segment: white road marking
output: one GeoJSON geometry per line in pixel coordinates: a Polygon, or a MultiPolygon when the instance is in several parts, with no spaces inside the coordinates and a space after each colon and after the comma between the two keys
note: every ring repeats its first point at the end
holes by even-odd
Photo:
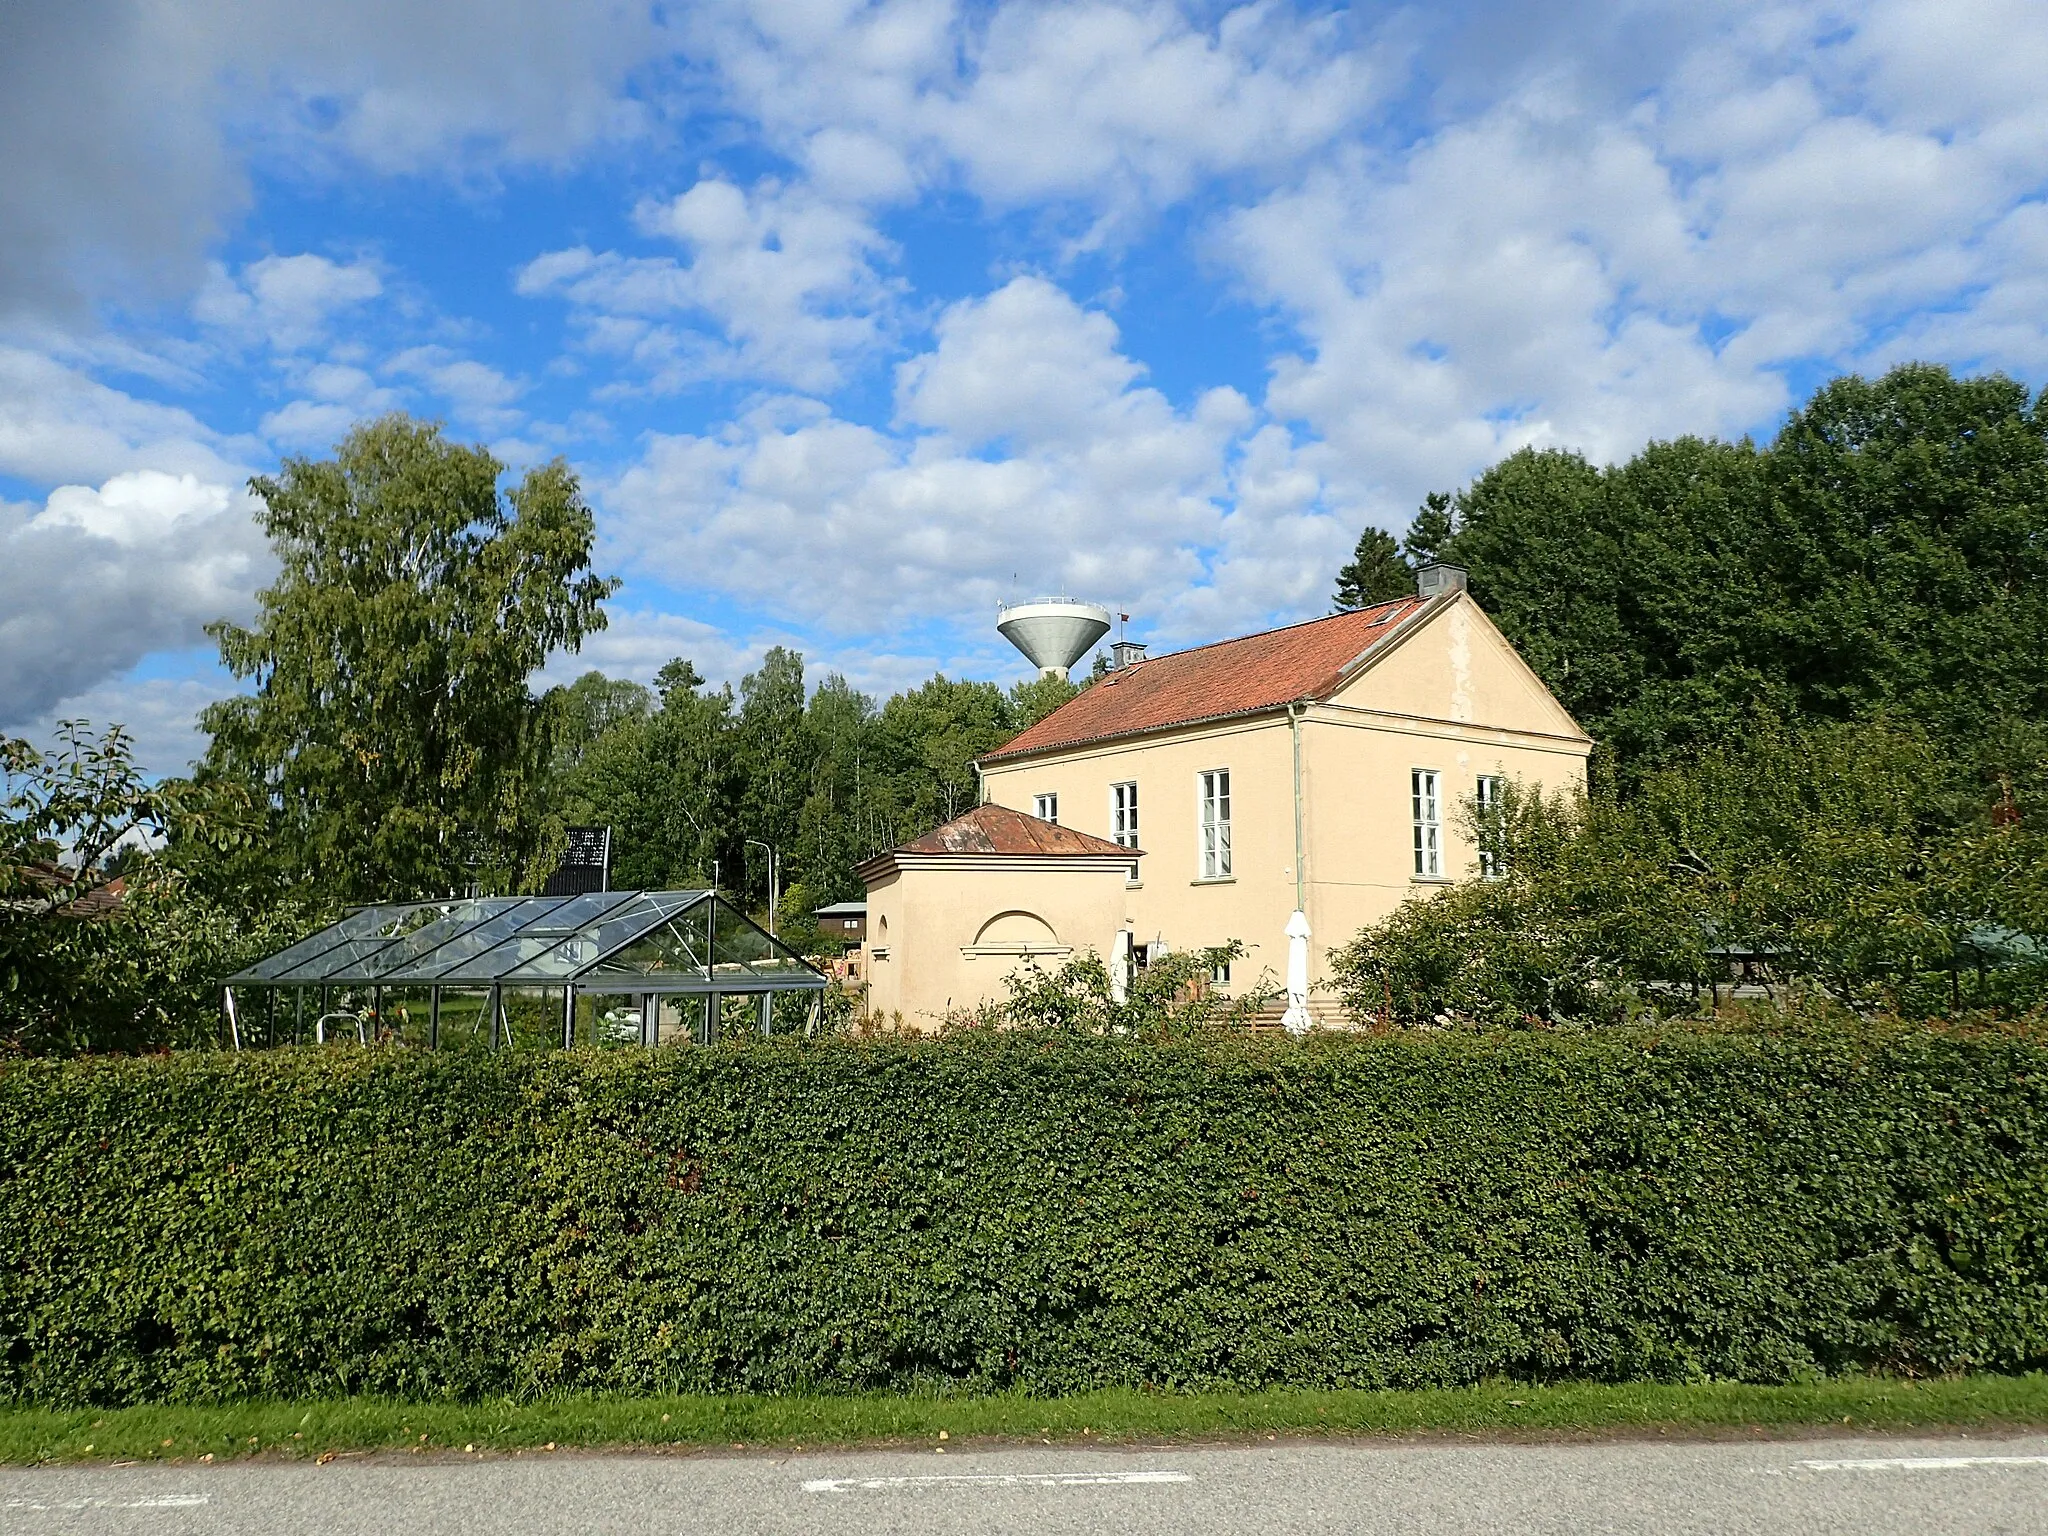
{"type": "Polygon", "coordinates": [[[2048,1455],[1988,1456],[1903,1457],[1856,1459],[1825,1459],[1805,1460],[1795,1464],[1801,1468],[1822,1471],[1946,1470],[1986,1467],[2048,1466],[2048,1455]]]}
{"type": "Polygon", "coordinates": [[[85,1496],[47,1502],[15,1498],[5,1500],[0,1507],[11,1510],[40,1511],[72,1511],[90,1509],[148,1509],[200,1507],[209,1504],[208,1496],[200,1494],[164,1494],[122,1499],[107,1497],[85,1496]]]}
{"type": "Polygon", "coordinates": [[[811,1479],[801,1485],[806,1493],[838,1493],[862,1491],[886,1491],[935,1487],[984,1487],[988,1488],[1096,1486],[1183,1483],[1192,1481],[1190,1474],[1176,1471],[1145,1470],[1137,1471],[1084,1471],[1039,1473],[876,1476],[811,1479]]]}

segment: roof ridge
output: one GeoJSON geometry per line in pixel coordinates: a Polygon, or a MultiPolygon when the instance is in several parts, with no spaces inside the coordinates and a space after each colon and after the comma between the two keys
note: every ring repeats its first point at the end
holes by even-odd
{"type": "Polygon", "coordinates": [[[1406,603],[1421,601],[1419,595],[1411,594],[1354,609],[1345,609],[1313,618],[1275,626],[1265,630],[1214,640],[1146,659],[1137,665],[1143,666],[1194,654],[1202,650],[1248,641],[1342,618],[1353,617],[1406,603]]]}

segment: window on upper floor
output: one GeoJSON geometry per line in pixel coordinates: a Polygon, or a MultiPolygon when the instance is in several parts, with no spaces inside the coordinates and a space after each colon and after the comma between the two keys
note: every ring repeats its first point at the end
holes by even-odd
{"type": "Polygon", "coordinates": [[[1199,868],[1201,879],[1225,879],[1232,875],[1232,812],[1230,773],[1228,768],[1202,771],[1198,776],[1199,822],[1199,868]]]}
{"type": "Polygon", "coordinates": [[[1505,859],[1498,850],[1499,837],[1498,814],[1501,806],[1503,779],[1497,775],[1479,775],[1476,780],[1475,804],[1478,814],[1479,852],[1478,856],[1480,876],[1484,879],[1498,879],[1506,873],[1505,859]]]}
{"type": "Polygon", "coordinates": [[[1136,848],[1139,844],[1138,786],[1134,780],[1110,785],[1112,840],[1120,846],[1136,848]]]}
{"type": "Polygon", "coordinates": [[[1442,876],[1442,838],[1439,772],[1431,769],[1412,769],[1411,774],[1411,804],[1413,839],[1413,873],[1418,878],[1434,879],[1442,876]]]}
{"type": "Polygon", "coordinates": [[[1058,810],[1058,795],[1054,793],[1041,793],[1034,797],[1034,813],[1037,818],[1050,823],[1057,824],[1059,819],[1058,810]]]}
{"type": "MultiPolygon", "coordinates": [[[[1110,816],[1112,840],[1122,847],[1136,848],[1139,842],[1138,799],[1138,786],[1134,780],[1110,785],[1110,816]]],[[[1129,869],[1128,882],[1133,885],[1138,884],[1140,878],[1138,864],[1134,860],[1129,869]]]]}

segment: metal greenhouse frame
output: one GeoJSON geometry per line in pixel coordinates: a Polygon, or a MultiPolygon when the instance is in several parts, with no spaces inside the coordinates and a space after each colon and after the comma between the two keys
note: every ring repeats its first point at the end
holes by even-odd
{"type": "Polygon", "coordinates": [[[233,1047],[381,1040],[438,1048],[512,1048],[709,1043],[736,1029],[794,1033],[814,1029],[827,978],[714,891],[603,891],[571,896],[481,898],[369,906],[225,979],[223,999],[228,1038],[233,1047]]]}

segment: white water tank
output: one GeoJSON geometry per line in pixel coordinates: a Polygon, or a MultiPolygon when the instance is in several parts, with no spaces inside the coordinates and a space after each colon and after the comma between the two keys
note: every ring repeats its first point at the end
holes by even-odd
{"type": "Polygon", "coordinates": [[[1102,606],[1065,599],[1046,599],[999,609],[997,630],[1040,669],[1041,675],[1065,677],[1075,662],[1088,652],[1111,628],[1111,615],[1102,606]]]}

